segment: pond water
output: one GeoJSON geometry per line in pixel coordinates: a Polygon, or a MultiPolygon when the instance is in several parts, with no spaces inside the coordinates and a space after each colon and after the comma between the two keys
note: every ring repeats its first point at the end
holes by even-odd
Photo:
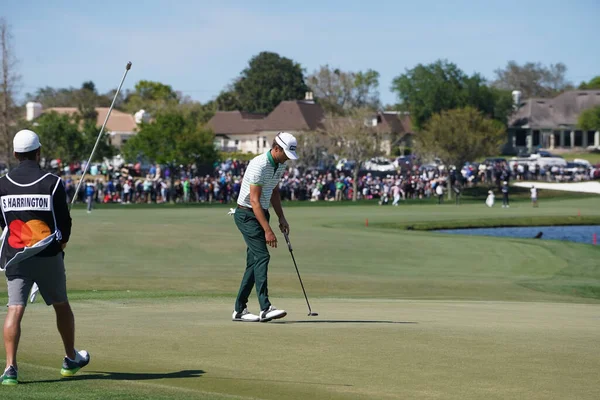
{"type": "Polygon", "coordinates": [[[503,237],[528,238],[533,238],[540,232],[544,233],[540,239],[553,240],[558,240],[576,242],[580,243],[593,244],[593,235],[596,234],[598,243],[600,245],[600,225],[589,225],[587,226],[547,226],[525,227],[487,228],[459,229],[440,230],[434,231],[441,233],[490,236],[503,237]]]}

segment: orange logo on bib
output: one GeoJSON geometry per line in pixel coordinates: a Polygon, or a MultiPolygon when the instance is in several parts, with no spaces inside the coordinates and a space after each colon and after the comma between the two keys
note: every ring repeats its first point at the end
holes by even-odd
{"type": "Polygon", "coordinates": [[[9,230],[10,234],[8,240],[10,246],[14,248],[19,249],[26,247],[30,247],[42,240],[48,237],[51,233],[50,229],[46,223],[40,220],[32,220],[25,222],[18,220],[14,220],[9,226],[9,230]]]}

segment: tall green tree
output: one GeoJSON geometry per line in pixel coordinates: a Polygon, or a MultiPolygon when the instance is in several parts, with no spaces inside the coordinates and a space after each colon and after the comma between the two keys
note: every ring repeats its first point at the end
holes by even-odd
{"type": "Polygon", "coordinates": [[[219,111],[233,111],[242,109],[237,93],[232,89],[222,91],[217,97],[214,101],[216,105],[216,109],[219,111]]]}
{"type": "MultiPolygon", "coordinates": [[[[59,88],[45,87],[37,89],[34,93],[27,93],[25,96],[25,102],[33,101],[41,103],[44,108],[61,107],[80,107],[82,104],[89,108],[98,107],[109,107],[112,102],[116,89],[110,91],[104,94],[99,94],[93,81],[85,81],[80,88],[59,88]]],[[[115,104],[115,108],[119,109],[124,100],[121,92],[115,104]]]]}
{"type": "MultiPolygon", "coordinates": [[[[82,144],[82,149],[87,160],[93,150],[101,128],[98,124],[96,107],[101,106],[100,98],[92,81],[88,81],[83,83],[81,88],[76,93],[75,99],[77,102],[78,113],[74,118],[81,128],[82,144]]],[[[102,135],[95,150],[92,161],[100,161],[106,158],[110,158],[115,155],[116,149],[110,144],[110,137],[106,129],[102,135]]]]}
{"type": "MultiPolygon", "coordinates": [[[[142,123],[139,132],[124,145],[123,152],[128,160],[134,160],[142,158],[161,164],[169,166],[173,171],[180,165],[201,164],[212,163],[218,158],[214,143],[214,133],[192,119],[186,118],[180,111],[166,111],[158,114],[151,123],[142,123]]],[[[170,174],[173,180],[175,174],[170,174]]]]}
{"type": "Polygon", "coordinates": [[[31,128],[39,135],[42,145],[42,156],[47,159],[60,159],[68,162],[78,160],[84,160],[86,151],[83,136],[79,129],[80,123],[78,115],[60,114],[54,112],[45,113],[36,120],[36,126],[31,128]]]}
{"type": "Polygon", "coordinates": [[[262,52],[250,59],[248,67],[243,70],[240,76],[233,85],[233,92],[239,103],[239,110],[257,113],[269,113],[282,101],[288,100],[303,99],[309,87],[305,84],[303,71],[300,65],[292,60],[271,52],[262,52]]]}
{"type": "Polygon", "coordinates": [[[391,89],[396,93],[400,102],[399,108],[403,111],[409,111],[414,125],[417,130],[422,129],[431,116],[442,111],[469,106],[474,107],[490,117],[505,122],[510,111],[510,92],[494,89],[487,86],[485,79],[478,74],[470,76],[466,74],[454,64],[444,60],[439,60],[431,64],[425,65],[420,64],[400,75],[393,80],[391,89]]]}
{"type": "Polygon", "coordinates": [[[506,142],[506,132],[504,127],[500,122],[486,117],[478,110],[472,107],[459,108],[461,109],[446,110],[434,115],[425,125],[423,130],[416,137],[415,147],[418,153],[425,156],[438,157],[447,166],[453,165],[460,169],[466,161],[472,161],[490,154],[497,154],[501,147],[506,142]]]}
{"type": "Polygon", "coordinates": [[[343,115],[352,109],[359,108],[368,108],[375,110],[380,107],[379,90],[379,72],[370,69],[366,71],[352,72],[347,72],[336,68],[332,68],[328,65],[324,65],[310,75],[307,80],[309,86],[315,97],[327,113],[332,113],[336,115],[343,115]]]}
{"type": "MultiPolygon", "coordinates": [[[[81,134],[82,138],[82,148],[84,152],[83,154],[87,159],[93,149],[100,132],[101,127],[97,126],[96,121],[84,120],[82,126],[82,130],[81,134]]],[[[92,161],[101,161],[106,158],[112,158],[117,152],[115,147],[111,145],[109,133],[105,130],[102,135],[99,141],[93,157],[92,161]]]]}
{"type": "Polygon", "coordinates": [[[583,82],[579,85],[579,89],[584,90],[593,90],[600,89],[600,75],[593,78],[588,82],[583,82]]]}
{"type": "Polygon", "coordinates": [[[176,109],[181,112],[184,118],[191,120],[191,122],[198,124],[202,126],[206,124],[214,115],[217,110],[215,102],[210,102],[203,104],[193,101],[180,104],[176,109]]]}
{"type": "Polygon", "coordinates": [[[600,131],[600,106],[594,108],[588,109],[581,113],[578,119],[578,127],[583,130],[588,131],[600,131]]]}
{"type": "Polygon", "coordinates": [[[142,109],[153,115],[159,112],[175,108],[180,102],[180,95],[169,85],[153,81],[142,80],[136,83],[136,84],[133,92],[128,92],[123,106],[125,110],[132,114],[142,109]]]}
{"type": "Polygon", "coordinates": [[[506,67],[495,71],[496,78],[493,83],[495,87],[509,91],[516,90],[521,91],[524,98],[539,97],[551,97],[561,92],[572,88],[572,84],[567,80],[566,75],[567,68],[565,64],[561,63],[553,64],[547,67],[539,63],[528,62],[521,65],[514,61],[509,61],[506,67]]]}

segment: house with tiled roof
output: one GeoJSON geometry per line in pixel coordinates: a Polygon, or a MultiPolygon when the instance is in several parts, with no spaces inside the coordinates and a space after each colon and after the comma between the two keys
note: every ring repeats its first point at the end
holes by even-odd
{"type": "Polygon", "coordinates": [[[600,90],[572,90],[563,93],[553,98],[531,98],[518,103],[518,107],[509,120],[508,135],[508,142],[504,150],[508,153],[515,153],[519,151],[525,151],[530,152],[536,148],[557,149],[565,149],[595,147],[600,147],[600,132],[579,130],[577,126],[579,116],[585,110],[600,106],[600,90]]]}
{"type": "MultiPolygon", "coordinates": [[[[110,138],[112,145],[119,149],[130,138],[136,134],[137,128],[136,116],[114,109],[113,109],[107,122],[105,129],[110,138]]],[[[30,122],[44,113],[55,112],[59,114],[67,114],[72,115],[78,112],[77,107],[51,107],[43,110],[41,103],[30,102],[26,104],[27,114],[26,119],[30,122]]],[[[100,127],[104,122],[110,107],[96,107],[97,117],[96,126],[100,127]]]]}
{"type": "Polygon", "coordinates": [[[282,101],[270,114],[255,114],[238,111],[217,112],[206,125],[214,131],[217,148],[223,151],[238,151],[246,153],[260,153],[269,149],[277,133],[281,131],[287,131],[296,135],[309,131],[317,130],[321,126],[324,115],[322,107],[315,103],[308,95],[305,100],[282,101]]]}
{"type": "Polygon", "coordinates": [[[412,122],[410,116],[407,112],[383,111],[373,115],[372,124],[379,133],[383,134],[384,139],[382,145],[382,151],[388,155],[392,154],[395,149],[400,148],[412,148],[413,144],[414,131],[412,127],[412,122]]]}
{"type": "MultiPolygon", "coordinates": [[[[323,127],[323,122],[326,117],[322,107],[313,101],[311,93],[307,93],[306,99],[302,100],[282,101],[270,114],[254,114],[237,111],[216,112],[207,125],[212,129],[215,135],[217,147],[223,151],[235,151],[259,154],[270,148],[273,140],[279,131],[287,131],[295,135],[303,134],[303,132],[316,131],[323,127]]],[[[389,143],[382,145],[388,154],[394,144],[410,147],[412,134],[409,116],[393,112],[380,112],[375,115],[371,123],[382,133],[390,134],[389,143]]]]}

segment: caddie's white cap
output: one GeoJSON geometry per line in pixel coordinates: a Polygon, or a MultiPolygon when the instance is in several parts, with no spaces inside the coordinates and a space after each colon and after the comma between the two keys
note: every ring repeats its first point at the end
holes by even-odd
{"type": "Polygon", "coordinates": [[[297,153],[296,155],[297,142],[296,138],[291,134],[287,132],[279,132],[275,139],[277,144],[282,147],[285,153],[289,159],[294,160],[298,159],[297,153]]]}
{"type": "Polygon", "coordinates": [[[21,130],[14,136],[13,142],[14,152],[19,153],[25,153],[36,150],[41,147],[38,135],[34,132],[30,130],[21,130]]]}

